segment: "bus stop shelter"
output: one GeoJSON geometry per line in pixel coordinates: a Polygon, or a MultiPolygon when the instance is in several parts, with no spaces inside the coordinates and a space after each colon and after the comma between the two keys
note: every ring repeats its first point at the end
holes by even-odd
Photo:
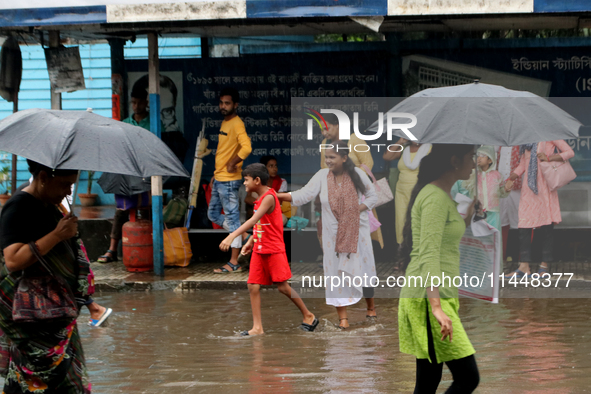
{"type": "MultiPolygon", "coordinates": [[[[405,93],[401,81],[403,52],[413,49],[428,53],[442,48],[438,42],[427,40],[408,43],[400,40],[401,34],[415,32],[428,32],[446,38],[445,48],[465,49],[467,45],[482,45],[475,32],[487,30],[504,30],[581,29],[591,27],[591,4],[584,0],[563,1],[555,0],[523,0],[517,1],[491,0],[469,2],[457,0],[437,4],[418,0],[254,0],[202,1],[90,0],[82,2],[67,0],[24,0],[16,4],[5,3],[0,6],[0,36],[16,36],[23,43],[42,43],[55,48],[66,42],[110,40],[113,79],[120,75],[123,58],[123,43],[138,36],[147,35],[149,43],[148,63],[152,132],[160,137],[160,62],[158,56],[158,36],[180,36],[201,37],[204,56],[208,53],[208,38],[266,36],[310,36],[322,34],[337,34],[342,35],[380,33],[384,35],[384,41],[329,44],[291,44],[273,48],[272,52],[290,53],[304,50],[312,52],[335,51],[359,51],[379,49],[387,55],[383,60],[386,77],[384,95],[401,96],[405,93]]],[[[152,180],[153,212],[154,270],[157,275],[163,275],[162,228],[162,179],[156,177],[152,180]]],[[[564,41],[548,40],[530,40],[517,44],[513,41],[493,42],[485,45],[532,46],[540,48],[564,45],[564,41]]],[[[590,47],[591,41],[587,37],[569,41],[571,46],[590,47]]],[[[61,94],[52,93],[52,109],[61,109],[61,94]]],[[[526,60],[519,63],[517,67],[536,67],[526,60]]],[[[258,48],[256,53],[263,53],[268,49],[258,48]]]]}

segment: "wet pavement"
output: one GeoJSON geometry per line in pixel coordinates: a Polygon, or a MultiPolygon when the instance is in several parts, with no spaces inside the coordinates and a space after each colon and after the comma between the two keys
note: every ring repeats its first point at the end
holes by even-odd
{"type": "MultiPolygon", "coordinates": [[[[203,290],[192,292],[111,293],[98,297],[99,303],[116,309],[105,328],[93,328],[80,324],[87,361],[93,384],[93,392],[106,394],[121,393],[395,393],[413,392],[415,358],[398,352],[397,299],[376,299],[378,323],[374,325],[366,321],[363,302],[349,309],[351,329],[342,332],[333,327],[337,322],[336,312],[321,299],[304,299],[308,306],[321,320],[318,332],[306,333],[298,330],[301,316],[295,307],[281,294],[272,290],[263,292],[263,323],[267,334],[257,337],[239,337],[236,332],[250,328],[252,323],[247,290],[203,290]]],[[[476,393],[582,393],[591,391],[588,380],[591,373],[591,345],[588,328],[591,320],[589,299],[507,299],[496,305],[462,298],[460,314],[467,332],[476,350],[482,380],[476,393]]],[[[440,393],[451,384],[451,376],[445,367],[440,393]]],[[[85,322],[88,314],[85,310],[79,322],[85,322]]]]}

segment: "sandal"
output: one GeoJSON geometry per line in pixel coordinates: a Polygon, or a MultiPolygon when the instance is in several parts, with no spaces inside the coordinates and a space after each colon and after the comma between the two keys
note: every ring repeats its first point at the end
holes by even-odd
{"type": "Polygon", "coordinates": [[[242,272],[242,267],[238,264],[235,265],[229,262],[226,264],[232,269],[230,270],[227,269],[223,266],[219,268],[220,271],[213,270],[214,274],[224,274],[229,273],[242,272]]]}
{"type": "Polygon", "coordinates": [[[541,276],[545,274],[551,275],[549,273],[549,267],[544,267],[540,266],[537,272],[537,274],[539,274],[541,276]]]}
{"type": "Polygon", "coordinates": [[[89,321],[88,325],[94,327],[98,327],[102,325],[108,318],[112,313],[113,312],[111,308],[106,308],[105,312],[103,313],[99,319],[89,319],[89,321]]]}
{"type": "Polygon", "coordinates": [[[518,269],[518,270],[504,276],[505,279],[511,279],[515,277],[515,279],[519,280],[523,278],[523,277],[527,277],[531,274],[527,274],[518,269]]]}
{"type": "Polygon", "coordinates": [[[110,263],[116,261],[117,261],[117,252],[109,249],[104,255],[101,256],[96,260],[100,263],[110,263]]]}
{"type": "MultiPolygon", "coordinates": [[[[377,319],[377,315],[373,316],[374,315],[366,315],[366,318],[371,320],[375,320],[377,319]]],[[[374,311],[376,310],[374,309],[367,309],[367,311],[375,312],[374,311]]]]}
{"type": "Polygon", "coordinates": [[[312,323],[312,324],[303,323],[300,325],[300,329],[307,332],[313,332],[316,328],[318,326],[319,322],[317,318],[314,318],[314,320],[312,323]]]}
{"type": "Polygon", "coordinates": [[[343,320],[347,320],[348,322],[348,318],[340,318],[339,321],[339,325],[337,327],[338,329],[343,330],[347,329],[348,327],[341,326],[340,323],[343,320]]]}
{"type": "Polygon", "coordinates": [[[246,330],[241,332],[240,331],[240,336],[248,336],[250,335],[248,331],[246,330]]]}

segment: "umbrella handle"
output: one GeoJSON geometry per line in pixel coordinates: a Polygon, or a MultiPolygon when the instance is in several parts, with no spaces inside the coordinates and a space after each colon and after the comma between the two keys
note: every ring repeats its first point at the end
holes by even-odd
{"type": "Polygon", "coordinates": [[[77,177],[74,190],[73,197],[73,202],[74,203],[70,204],[68,199],[66,198],[67,201],[70,206],[70,211],[74,216],[74,208],[76,205],[76,198],[78,190],[80,177],[80,171],[78,171],[77,177]]]}

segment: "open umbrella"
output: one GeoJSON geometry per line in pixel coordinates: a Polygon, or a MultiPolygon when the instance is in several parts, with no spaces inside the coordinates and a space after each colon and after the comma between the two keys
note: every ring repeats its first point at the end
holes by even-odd
{"type": "MultiPolygon", "coordinates": [[[[582,124],[569,114],[546,99],[529,92],[509,90],[501,86],[480,83],[476,80],[473,84],[427,89],[414,94],[389,110],[390,113],[408,113],[417,117],[417,124],[409,130],[420,143],[445,143],[479,145],[512,146],[561,139],[577,138],[582,124]]],[[[384,116],[383,125],[376,121],[369,127],[369,131],[387,130],[387,116],[384,116]]],[[[393,130],[393,134],[405,138],[409,138],[402,130],[393,130]]],[[[394,118],[393,123],[408,123],[408,118],[394,118]]]]}
{"type": "Polygon", "coordinates": [[[51,168],[98,171],[143,177],[158,176],[176,176],[189,177],[188,173],[172,151],[156,136],[145,129],[85,111],[73,111],[30,109],[11,115],[0,121],[0,149],[38,162],[51,168]]]}
{"type": "MultiPolygon", "coordinates": [[[[512,146],[561,139],[578,138],[581,123],[565,111],[543,98],[529,92],[511,90],[500,86],[476,82],[472,84],[429,89],[424,90],[409,97],[388,111],[392,113],[408,113],[417,117],[417,124],[409,130],[420,143],[439,143],[476,144],[502,146],[512,146]]],[[[367,130],[375,132],[381,127],[385,131],[388,123],[386,115],[381,126],[377,120],[367,130]]],[[[394,118],[393,123],[408,123],[408,118],[394,118]]],[[[393,134],[405,138],[409,137],[400,130],[393,130],[393,134]]]]}
{"type": "Polygon", "coordinates": [[[151,190],[151,179],[118,174],[103,173],[97,182],[105,194],[106,193],[113,193],[128,196],[142,193],[151,190]]]}

